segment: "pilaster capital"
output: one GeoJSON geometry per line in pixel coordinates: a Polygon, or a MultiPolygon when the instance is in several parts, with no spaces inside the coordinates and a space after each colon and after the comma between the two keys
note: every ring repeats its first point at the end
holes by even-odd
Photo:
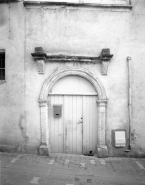
{"type": "Polygon", "coordinates": [[[106,107],[107,105],[108,100],[107,99],[105,100],[97,100],[97,103],[99,107],[106,107]]]}
{"type": "Polygon", "coordinates": [[[41,100],[37,101],[39,102],[39,106],[42,107],[46,107],[47,105],[47,101],[41,100]]]}

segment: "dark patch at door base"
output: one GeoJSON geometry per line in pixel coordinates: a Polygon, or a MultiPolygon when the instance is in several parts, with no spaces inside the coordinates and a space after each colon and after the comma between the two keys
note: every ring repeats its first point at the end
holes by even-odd
{"type": "Polygon", "coordinates": [[[89,154],[83,154],[86,156],[94,156],[94,155],[93,151],[90,151],[89,154]]]}

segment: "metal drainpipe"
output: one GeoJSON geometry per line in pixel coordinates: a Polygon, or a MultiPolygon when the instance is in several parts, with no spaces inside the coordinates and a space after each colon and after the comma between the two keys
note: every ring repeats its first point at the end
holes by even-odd
{"type": "Polygon", "coordinates": [[[128,104],[129,118],[129,142],[128,149],[131,150],[131,127],[132,119],[131,114],[132,116],[132,109],[131,111],[132,106],[132,102],[131,99],[132,101],[131,96],[132,98],[131,89],[131,67],[130,63],[131,61],[131,57],[127,57],[127,61],[128,71],[128,104]]]}

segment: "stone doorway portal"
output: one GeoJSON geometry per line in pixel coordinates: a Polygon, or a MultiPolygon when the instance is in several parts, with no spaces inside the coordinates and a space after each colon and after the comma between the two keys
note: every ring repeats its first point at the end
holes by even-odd
{"type": "Polygon", "coordinates": [[[107,157],[108,153],[108,150],[106,144],[105,138],[106,132],[105,134],[106,128],[106,113],[107,99],[105,90],[102,84],[99,80],[98,78],[94,77],[94,75],[89,71],[83,68],[75,67],[68,67],[70,68],[66,68],[58,70],[51,75],[51,76],[47,78],[42,87],[40,94],[39,101],[40,107],[41,135],[41,144],[39,150],[41,155],[51,155],[50,139],[49,134],[48,111],[49,103],[48,98],[48,94],[51,92],[52,88],[57,81],[62,78],[66,76],[74,75],[75,76],[80,76],[84,78],[90,82],[94,87],[98,95],[97,105],[98,109],[98,119],[96,125],[97,123],[98,130],[97,137],[98,135],[97,144],[97,156],[100,157],[107,157]]]}

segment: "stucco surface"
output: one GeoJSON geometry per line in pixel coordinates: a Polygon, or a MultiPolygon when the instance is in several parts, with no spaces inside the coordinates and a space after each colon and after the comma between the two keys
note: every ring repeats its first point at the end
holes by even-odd
{"type": "MultiPolygon", "coordinates": [[[[24,98],[25,96],[24,91],[25,87],[24,72],[24,19],[23,8],[22,4],[13,3],[11,4],[0,4],[0,49],[5,49],[6,61],[6,82],[0,85],[0,109],[1,113],[0,120],[0,136],[1,144],[8,145],[6,144],[16,145],[20,145],[24,141],[20,131],[19,124],[19,120],[21,116],[25,117],[24,106],[25,108],[24,102],[25,104],[24,98]]],[[[25,121],[24,123],[23,122],[25,128],[25,121]]]]}
{"type": "Polygon", "coordinates": [[[58,6],[28,6],[24,7],[22,3],[2,4],[0,6],[2,18],[0,20],[0,48],[6,49],[6,83],[0,85],[1,92],[0,97],[0,107],[2,114],[0,118],[1,126],[1,144],[10,144],[17,145],[21,147],[28,146],[37,148],[40,144],[40,110],[38,102],[41,89],[44,82],[54,71],[65,66],[74,66],[74,63],[59,63],[46,61],[45,74],[38,74],[37,64],[31,55],[34,51],[34,47],[42,47],[49,54],[60,54],[90,56],[99,56],[103,48],[110,48],[111,54],[114,54],[109,65],[108,72],[106,76],[101,75],[101,64],[81,63],[77,65],[87,69],[97,76],[104,86],[108,98],[107,111],[106,134],[106,141],[110,155],[116,155],[123,154],[126,148],[120,149],[113,148],[112,134],[112,130],[117,129],[126,129],[127,135],[127,146],[129,138],[128,129],[129,125],[128,120],[128,74],[126,57],[130,56],[132,58],[131,62],[132,106],[131,142],[133,150],[143,152],[145,151],[144,141],[145,123],[144,125],[145,116],[144,112],[145,108],[145,84],[144,75],[145,67],[144,63],[145,51],[145,18],[144,13],[145,5],[143,0],[137,1],[132,1],[133,6],[133,10],[119,9],[81,8],[58,6]]]}

